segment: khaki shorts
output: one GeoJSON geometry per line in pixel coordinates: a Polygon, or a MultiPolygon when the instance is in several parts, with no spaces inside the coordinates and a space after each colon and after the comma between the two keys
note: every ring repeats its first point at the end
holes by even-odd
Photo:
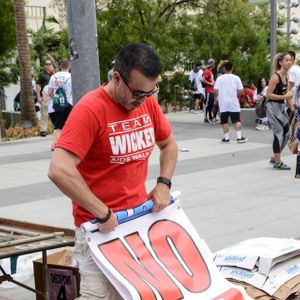
{"type": "Polygon", "coordinates": [[[90,249],[86,240],[85,234],[78,228],[76,229],[75,244],[75,257],[77,261],[79,268],[81,278],[80,283],[80,288],[81,300],[119,300],[123,299],[98,267],[94,261],[91,256],[90,249]]]}

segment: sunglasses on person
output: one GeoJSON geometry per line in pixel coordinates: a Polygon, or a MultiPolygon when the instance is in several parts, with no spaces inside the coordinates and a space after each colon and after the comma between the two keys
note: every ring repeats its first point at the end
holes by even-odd
{"type": "Polygon", "coordinates": [[[53,64],[51,63],[45,63],[46,66],[51,66],[53,64]]]}
{"type": "Polygon", "coordinates": [[[117,73],[119,73],[122,80],[131,92],[132,94],[132,98],[135,99],[141,99],[147,97],[149,97],[156,93],[158,90],[158,86],[157,86],[152,90],[148,92],[142,91],[133,90],[133,89],[129,87],[127,79],[119,72],[117,73]]]}

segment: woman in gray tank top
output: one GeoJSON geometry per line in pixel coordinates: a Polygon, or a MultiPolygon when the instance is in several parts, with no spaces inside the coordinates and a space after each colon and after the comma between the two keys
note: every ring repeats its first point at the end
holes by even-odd
{"type": "Polygon", "coordinates": [[[288,71],[293,63],[290,54],[286,53],[280,53],[275,56],[274,60],[273,69],[274,73],[271,78],[269,84],[266,94],[266,98],[268,99],[266,115],[268,119],[274,135],[273,146],[273,157],[271,157],[270,161],[273,165],[273,169],[284,170],[289,170],[292,169],[281,161],[281,153],[285,146],[288,140],[289,124],[289,117],[286,111],[286,102],[290,108],[292,114],[295,110],[292,100],[293,95],[291,91],[288,91],[288,71]]]}

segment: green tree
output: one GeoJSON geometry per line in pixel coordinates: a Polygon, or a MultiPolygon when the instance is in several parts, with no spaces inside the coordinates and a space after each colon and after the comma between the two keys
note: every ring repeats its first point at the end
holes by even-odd
{"type": "Polygon", "coordinates": [[[27,35],[25,13],[24,0],[13,0],[14,9],[15,15],[16,31],[16,35],[18,55],[20,72],[20,100],[21,98],[20,104],[21,112],[22,126],[27,128],[31,128],[37,121],[32,90],[31,62],[30,55],[28,39],[27,35]]]}
{"type": "Polygon", "coordinates": [[[13,6],[11,0],[2,0],[0,8],[0,28],[5,28],[5,30],[2,30],[0,37],[0,86],[5,87],[9,85],[18,81],[18,67],[16,66],[15,59],[16,35],[14,19],[14,13],[13,6]]]}
{"type": "Polygon", "coordinates": [[[161,56],[165,66],[165,70],[171,70],[177,65],[181,65],[185,59],[185,53],[190,47],[190,33],[188,28],[186,28],[190,18],[186,14],[187,9],[196,9],[202,1],[196,0],[183,0],[179,1],[163,0],[116,0],[114,1],[97,1],[99,9],[97,13],[98,45],[100,58],[101,76],[102,80],[106,81],[107,72],[110,68],[110,64],[113,59],[122,46],[130,42],[144,42],[155,48],[161,56]]]}
{"type": "MultiPolygon", "coordinates": [[[[268,39],[269,33],[269,7],[265,6],[258,8],[250,4],[245,0],[185,0],[181,1],[161,0],[97,0],[98,10],[97,14],[98,42],[102,80],[106,81],[107,72],[110,68],[110,64],[121,47],[130,42],[144,42],[155,48],[161,56],[164,63],[164,71],[174,72],[178,70],[177,74],[185,74],[191,67],[192,62],[199,58],[205,60],[213,56],[217,62],[221,59],[231,59],[235,66],[235,72],[244,80],[256,79],[261,76],[268,77],[269,67],[268,57],[269,51],[268,39]]],[[[168,93],[173,93],[173,86],[181,80],[163,80],[162,85],[167,85],[160,89],[167,99],[173,99],[168,93]]]]}
{"type": "Polygon", "coordinates": [[[29,31],[32,37],[31,52],[32,64],[33,62],[35,76],[41,71],[39,66],[43,66],[43,63],[46,56],[50,56],[57,62],[62,58],[69,57],[68,40],[68,32],[67,28],[59,31],[55,31],[47,25],[57,21],[52,18],[47,20],[36,32],[29,31]]]}

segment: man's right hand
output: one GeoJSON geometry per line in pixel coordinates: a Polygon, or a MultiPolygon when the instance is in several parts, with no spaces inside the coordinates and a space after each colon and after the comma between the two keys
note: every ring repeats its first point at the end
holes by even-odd
{"type": "Polygon", "coordinates": [[[98,222],[98,227],[100,232],[103,233],[107,233],[113,231],[118,225],[117,219],[116,215],[112,212],[112,213],[110,217],[106,222],[101,224],[101,223],[98,222]]]}

